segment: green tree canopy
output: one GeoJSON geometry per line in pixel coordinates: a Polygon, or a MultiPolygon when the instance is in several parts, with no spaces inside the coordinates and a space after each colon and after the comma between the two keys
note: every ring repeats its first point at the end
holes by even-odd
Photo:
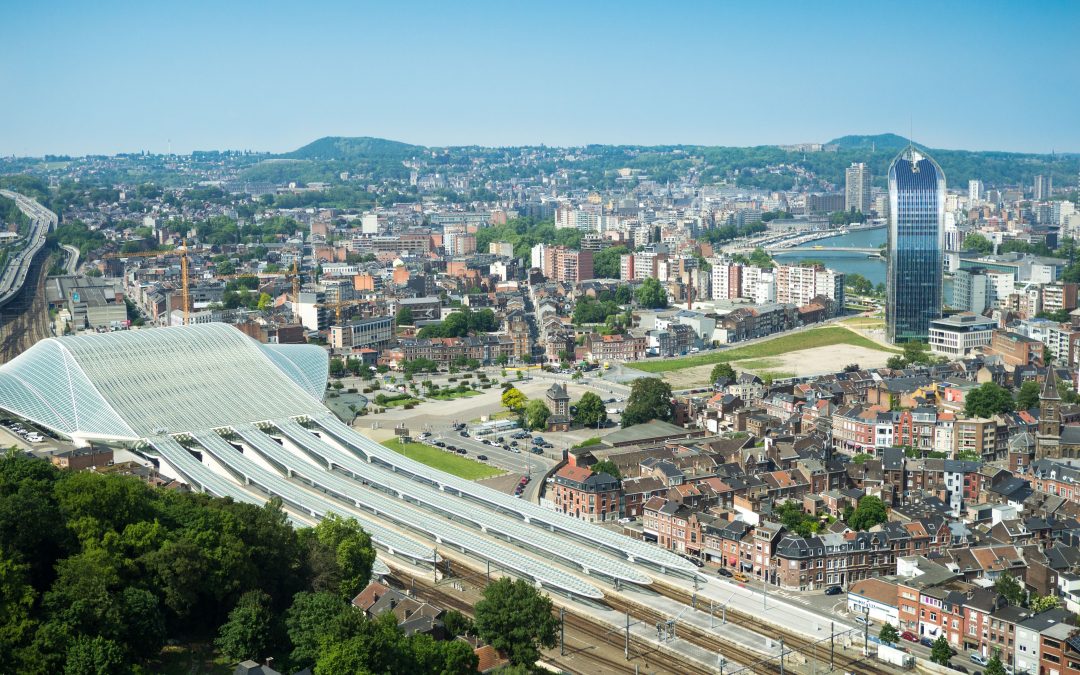
{"type": "Polygon", "coordinates": [[[1028,380],[1022,384],[1017,394],[1016,401],[1016,408],[1019,410],[1029,410],[1038,407],[1040,400],[1040,387],[1039,383],[1033,380],[1028,380]]]}
{"type": "Polygon", "coordinates": [[[736,379],[736,374],[732,366],[728,363],[725,362],[716,364],[713,368],[710,375],[710,381],[714,383],[724,378],[732,381],[736,379]]]}
{"type": "Polygon", "coordinates": [[[993,382],[986,382],[967,393],[965,401],[965,415],[969,417],[987,418],[1014,410],[1014,402],[1011,394],[1008,390],[993,382]]]}
{"type": "Polygon", "coordinates": [[[414,316],[411,307],[407,306],[402,306],[397,310],[395,318],[396,324],[400,326],[410,326],[414,325],[414,316]]]}
{"type": "Polygon", "coordinates": [[[1025,593],[1024,586],[1014,577],[1007,573],[1002,573],[995,582],[994,588],[997,593],[1004,598],[1011,604],[1018,606],[1024,605],[1025,593]]]}
{"type": "Polygon", "coordinates": [[[888,623],[884,623],[879,632],[878,636],[881,641],[891,644],[896,644],[900,639],[900,634],[896,627],[888,623]]]}
{"type": "Polygon", "coordinates": [[[979,233],[972,232],[966,235],[962,244],[963,249],[977,251],[980,253],[991,253],[994,247],[993,243],[983,235],[979,233]]]}
{"type": "Polygon", "coordinates": [[[576,411],[574,415],[574,421],[579,425],[585,427],[595,427],[607,421],[607,415],[604,403],[598,395],[592,392],[585,392],[576,404],[576,411]]]}
{"type": "Polygon", "coordinates": [[[670,421],[672,417],[672,391],[670,385],[660,378],[647,377],[634,380],[631,387],[631,393],[628,399],[626,407],[622,415],[622,424],[624,428],[656,419],[664,421],[670,421]]]}
{"type": "Polygon", "coordinates": [[[546,428],[547,421],[550,415],[550,410],[542,399],[532,399],[525,404],[524,415],[527,427],[532,430],[542,430],[546,428]]]}
{"type": "Polygon", "coordinates": [[[591,470],[595,473],[605,473],[617,479],[621,480],[622,476],[616,464],[609,459],[605,459],[599,461],[592,465],[591,470]]]}
{"type": "Polygon", "coordinates": [[[515,580],[504,577],[488,585],[484,591],[483,598],[475,605],[475,623],[478,634],[492,646],[507,653],[512,665],[532,666],[540,656],[540,648],[552,648],[556,643],[556,630],[559,624],[552,613],[552,601],[531,584],[521,579],[515,580]]]}
{"type": "Polygon", "coordinates": [[[619,245],[607,248],[594,254],[593,261],[594,276],[599,279],[619,279],[621,272],[621,256],[628,253],[628,249],[624,246],[619,245]]]}
{"type": "Polygon", "coordinates": [[[662,284],[655,277],[649,277],[644,280],[641,286],[637,289],[636,296],[636,300],[641,307],[652,309],[660,309],[668,307],[667,293],[662,284]]]}
{"type": "Polygon", "coordinates": [[[952,657],[952,649],[943,633],[934,642],[931,648],[931,661],[939,665],[947,666],[952,657]]]}
{"type": "Polygon", "coordinates": [[[849,527],[857,531],[864,531],[887,521],[887,513],[884,504],[880,498],[873,495],[868,495],[861,498],[848,522],[849,527]]]}
{"type": "Polygon", "coordinates": [[[223,656],[232,662],[261,659],[271,644],[271,626],[272,618],[270,597],[262,591],[249,591],[240,597],[235,608],[231,611],[227,622],[222,625],[215,644],[223,656]]]}

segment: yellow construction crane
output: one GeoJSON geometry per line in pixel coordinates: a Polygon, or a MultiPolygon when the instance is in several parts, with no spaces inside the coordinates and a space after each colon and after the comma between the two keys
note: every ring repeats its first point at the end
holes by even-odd
{"type": "Polygon", "coordinates": [[[181,264],[181,281],[182,301],[184,316],[184,324],[188,325],[190,318],[190,304],[188,270],[188,247],[184,238],[181,248],[128,253],[119,252],[102,255],[103,259],[119,259],[137,257],[159,257],[169,255],[179,255],[181,264]]]}

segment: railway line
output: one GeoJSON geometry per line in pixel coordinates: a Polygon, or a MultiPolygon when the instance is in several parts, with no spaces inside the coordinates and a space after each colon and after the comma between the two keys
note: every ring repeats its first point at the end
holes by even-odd
{"type": "Polygon", "coordinates": [[[52,261],[52,256],[39,256],[31,263],[28,273],[28,277],[35,280],[33,284],[25,284],[0,310],[0,363],[6,363],[27,349],[39,340],[49,337],[51,333],[45,295],[45,286],[47,279],[47,273],[52,261]]]}

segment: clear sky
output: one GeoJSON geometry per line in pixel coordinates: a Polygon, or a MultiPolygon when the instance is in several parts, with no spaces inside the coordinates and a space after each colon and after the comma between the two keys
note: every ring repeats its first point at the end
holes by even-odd
{"type": "Polygon", "coordinates": [[[0,155],[103,153],[207,149],[291,150],[324,135],[374,136],[428,145],[575,145],[595,143],[747,145],[820,141],[851,133],[909,133],[931,147],[1047,152],[1080,150],[1080,2],[914,2],[629,2],[310,2],[178,1],[0,2],[0,155]]]}

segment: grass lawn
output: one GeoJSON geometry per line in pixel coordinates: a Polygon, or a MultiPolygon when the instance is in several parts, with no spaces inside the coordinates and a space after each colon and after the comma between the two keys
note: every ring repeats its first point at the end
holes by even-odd
{"type": "Polygon", "coordinates": [[[765,370],[775,367],[782,362],[778,359],[751,359],[749,360],[740,361],[735,364],[741,369],[754,371],[765,370]]]}
{"type": "Polygon", "coordinates": [[[844,344],[868,348],[880,351],[900,353],[900,350],[891,350],[846,328],[835,326],[830,326],[784,335],[754,344],[676,359],[669,359],[634,363],[627,366],[641,371],[655,373],[726,362],[775,356],[810,348],[844,344]]]}
{"type": "Polygon", "coordinates": [[[779,371],[763,371],[757,374],[764,379],[773,380],[780,380],[795,377],[795,373],[779,371]]]}
{"type": "Polygon", "coordinates": [[[464,392],[450,391],[439,391],[436,393],[429,396],[429,398],[440,400],[451,400],[459,398],[465,398],[480,395],[482,392],[474,390],[468,390],[464,392]]]}
{"type": "Polygon", "coordinates": [[[600,437],[590,437],[580,442],[573,446],[573,448],[580,448],[587,447],[600,444],[602,441],[600,437]]]}
{"type": "Polygon", "coordinates": [[[387,401],[383,407],[390,408],[402,406],[412,403],[413,404],[419,404],[421,401],[416,398],[409,397],[389,401],[387,401]]]}
{"type": "Polygon", "coordinates": [[[385,446],[409,458],[459,477],[471,480],[483,479],[502,474],[504,471],[480,462],[457,455],[438,448],[415,442],[403,444],[397,438],[384,442],[385,446]]]}

